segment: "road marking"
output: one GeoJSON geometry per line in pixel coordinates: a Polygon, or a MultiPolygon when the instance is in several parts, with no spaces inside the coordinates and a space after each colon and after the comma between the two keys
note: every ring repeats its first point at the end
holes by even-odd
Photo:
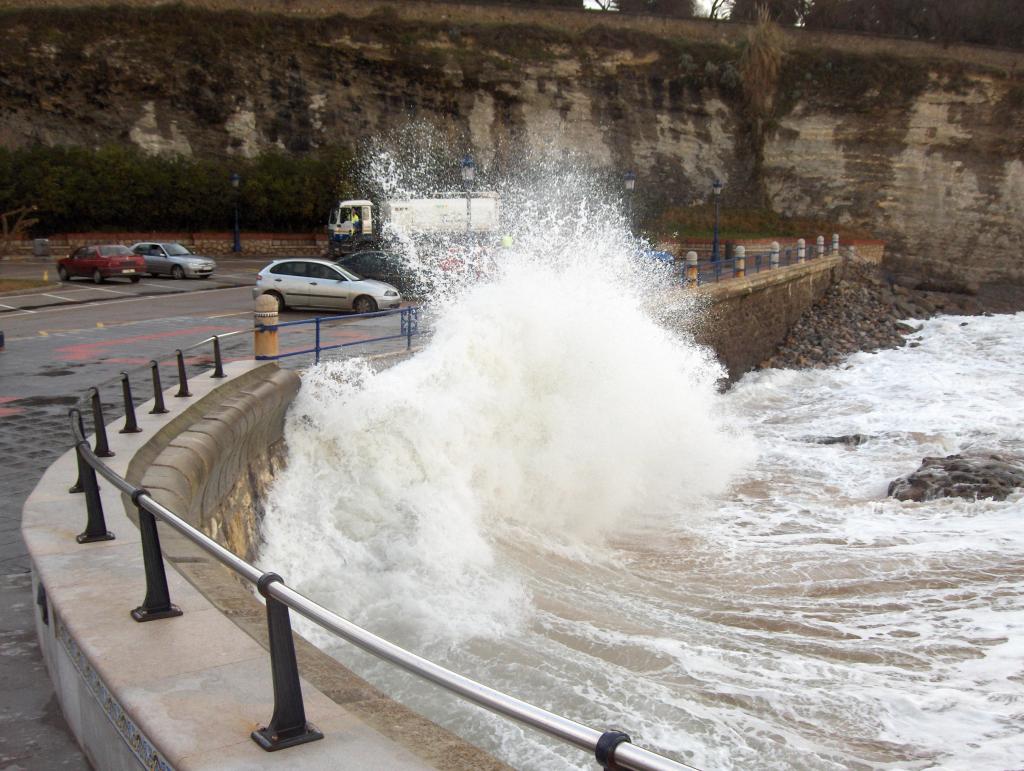
{"type": "Polygon", "coordinates": [[[13,310],[18,309],[18,306],[12,306],[1,304],[0,303],[0,307],[5,308],[11,309],[13,310]]]}
{"type": "Polygon", "coordinates": [[[92,287],[96,291],[107,292],[116,294],[120,295],[124,295],[131,294],[130,292],[119,291],[100,287],[92,287]]]}
{"type": "Polygon", "coordinates": [[[183,289],[179,290],[171,286],[166,286],[160,283],[145,281],[140,284],[141,286],[157,288],[165,291],[174,292],[184,292],[188,290],[183,289]]]}
{"type": "MultiPolygon", "coordinates": [[[[116,299],[105,301],[100,300],[64,305],[36,310],[6,306],[15,312],[3,315],[4,319],[14,318],[21,314],[53,313],[95,307],[104,307],[124,303],[145,301],[150,302],[156,302],[162,299],[170,299],[181,300],[176,295],[181,294],[192,294],[175,292],[174,296],[169,295],[146,297],[127,297],[123,299],[116,299]]],[[[231,286],[215,289],[201,290],[205,293],[212,293],[229,291],[248,290],[250,287],[231,286]]]]}
{"type": "Polygon", "coordinates": [[[224,318],[228,317],[244,315],[248,315],[252,311],[240,311],[242,312],[227,313],[225,314],[211,315],[207,317],[212,319],[219,318],[224,318]]]}
{"type": "Polygon", "coordinates": [[[55,352],[55,357],[67,361],[96,361],[110,353],[110,349],[124,348],[131,343],[143,341],[162,340],[178,336],[191,336],[204,333],[210,333],[214,334],[224,331],[224,327],[215,325],[203,325],[203,326],[184,328],[172,330],[97,341],[88,343],[78,343],[57,348],[55,352]]]}
{"type": "Polygon", "coordinates": [[[39,295],[53,298],[59,300],[63,302],[71,302],[67,298],[61,297],[61,296],[49,293],[39,293],[39,295]]]}
{"type": "Polygon", "coordinates": [[[50,333],[44,330],[38,330],[37,332],[39,336],[48,337],[50,333]]]}

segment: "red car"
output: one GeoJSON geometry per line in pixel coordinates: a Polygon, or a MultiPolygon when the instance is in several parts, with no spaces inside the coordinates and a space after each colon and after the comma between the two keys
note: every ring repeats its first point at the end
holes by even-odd
{"type": "Polygon", "coordinates": [[[96,283],[102,283],[106,278],[117,277],[127,278],[133,283],[138,282],[142,273],[146,270],[144,257],[133,253],[128,247],[120,245],[90,245],[78,248],[67,257],[58,261],[58,274],[61,281],[67,281],[76,276],[89,277],[96,283]]]}

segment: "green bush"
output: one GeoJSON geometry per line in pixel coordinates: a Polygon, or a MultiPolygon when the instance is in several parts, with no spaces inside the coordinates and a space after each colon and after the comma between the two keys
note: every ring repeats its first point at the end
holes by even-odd
{"type": "Polygon", "coordinates": [[[242,226],[250,230],[307,231],[323,227],[329,208],[338,197],[354,193],[352,156],[347,148],[327,147],[299,157],[273,152],[250,159],[199,159],[152,156],[130,146],[111,145],[95,150],[78,147],[38,146],[14,150],[0,148],[0,212],[26,205],[37,205],[39,221],[35,234],[97,230],[224,230],[232,226],[236,192],[230,182],[231,173],[238,173],[242,180],[237,193],[242,226]]]}

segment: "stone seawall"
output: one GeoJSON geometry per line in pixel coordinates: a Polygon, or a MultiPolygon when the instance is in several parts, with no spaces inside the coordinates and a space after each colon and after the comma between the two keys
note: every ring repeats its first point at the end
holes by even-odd
{"type": "Polygon", "coordinates": [[[698,342],[713,348],[728,371],[730,379],[734,380],[770,356],[802,313],[820,299],[828,288],[841,275],[845,257],[831,256],[754,275],[699,287],[696,291],[704,308],[703,319],[695,333],[698,342]]]}

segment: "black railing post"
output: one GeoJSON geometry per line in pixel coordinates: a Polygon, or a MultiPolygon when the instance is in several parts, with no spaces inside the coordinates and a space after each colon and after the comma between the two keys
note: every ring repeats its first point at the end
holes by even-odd
{"type": "Polygon", "coordinates": [[[101,458],[112,457],[116,454],[110,450],[108,442],[100,397],[98,389],[94,387],[90,389],[91,395],[92,410],[96,440],[94,454],[101,458]]]}
{"type": "MultiPolygon", "coordinates": [[[[85,433],[84,420],[80,411],[76,408],[69,409],[69,416],[74,416],[77,421],[79,430],[79,435],[84,439],[85,433]]],[[[73,486],[68,490],[69,494],[75,494],[84,492],[81,470],[81,465],[79,462],[78,469],[78,476],[73,486]]]]}
{"type": "Polygon", "coordinates": [[[189,391],[183,353],[181,349],[177,349],[176,353],[179,383],[179,389],[175,396],[178,397],[189,397],[192,395],[189,391]]]}
{"type": "Polygon", "coordinates": [[[85,494],[87,513],[87,525],[85,531],[76,537],[77,543],[82,544],[115,539],[114,535],[107,530],[99,490],[98,482],[95,469],[88,463],[84,456],[83,447],[88,447],[88,443],[83,440],[75,446],[80,478],[85,494]]]}
{"type": "Polygon", "coordinates": [[[152,376],[154,396],[154,406],[149,414],[164,414],[170,411],[165,408],[163,393],[159,371],[159,363],[155,360],[151,360],[150,364],[152,372],[152,376]]]}
{"type": "Polygon", "coordinates": [[[169,593],[155,516],[139,504],[139,497],[144,494],[148,496],[149,492],[144,489],[137,489],[132,495],[132,500],[137,508],[145,570],[147,591],[143,604],[131,611],[132,618],[138,622],[143,622],[182,615],[182,611],[170,601],[169,593]]]}
{"type": "Polygon", "coordinates": [[[142,431],[137,422],[134,404],[131,391],[128,372],[122,371],[121,374],[123,396],[125,408],[125,424],[119,433],[137,433],[142,431]]]}
{"type": "Polygon", "coordinates": [[[213,338],[214,360],[215,366],[214,372],[211,377],[214,378],[222,378],[226,377],[223,369],[223,365],[220,345],[219,340],[219,336],[214,335],[213,338]]]}
{"type": "Polygon", "coordinates": [[[257,583],[258,590],[266,598],[266,604],[274,697],[274,712],[269,725],[252,732],[251,738],[266,751],[273,751],[324,738],[323,734],[306,721],[302,697],[288,607],[269,595],[268,588],[270,583],[283,581],[279,574],[265,573],[257,583]]]}

